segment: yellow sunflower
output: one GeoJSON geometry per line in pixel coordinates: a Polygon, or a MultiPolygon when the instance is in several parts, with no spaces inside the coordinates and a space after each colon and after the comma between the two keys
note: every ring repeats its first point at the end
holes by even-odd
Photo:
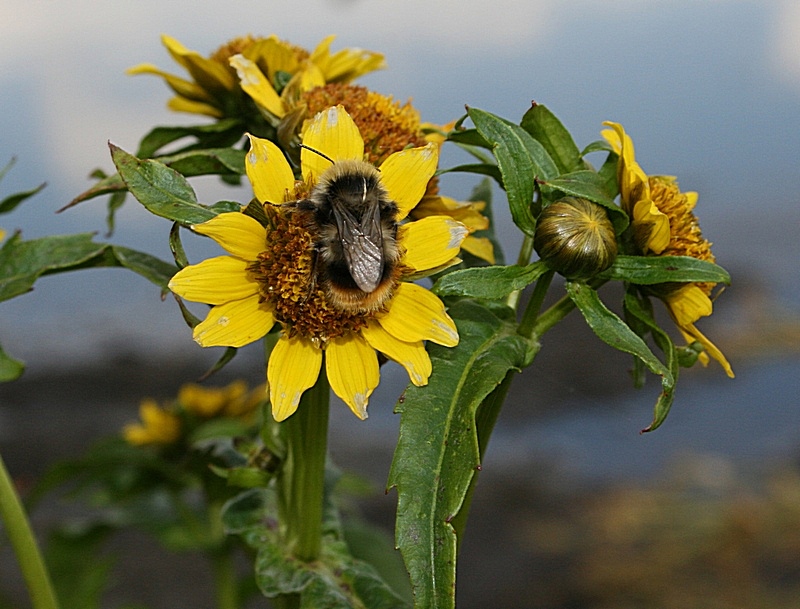
{"type": "MultiPolygon", "coordinates": [[[[432,368],[423,341],[453,346],[458,343],[457,329],[437,296],[409,280],[411,276],[446,264],[456,256],[467,231],[463,224],[443,215],[396,225],[396,237],[386,232],[385,241],[396,241],[396,257],[387,256],[380,285],[370,292],[354,285],[347,291],[351,299],[340,299],[342,288],[332,289],[332,282],[320,269],[335,262],[324,259],[318,247],[320,235],[338,235],[334,220],[323,226],[302,211],[323,185],[357,162],[364,165],[364,141],[354,121],[341,105],[322,111],[308,122],[302,136],[302,181],[297,182],[283,152],[271,141],[250,136],[251,148],[246,158],[246,169],[257,200],[263,207],[267,219],[260,222],[246,213],[223,213],[193,229],[216,240],[230,255],[213,258],[180,270],[171,280],[170,288],[185,299],[214,305],[203,322],[194,327],[193,338],[202,346],[243,346],[264,336],[278,322],[283,331],[269,358],[267,374],[273,417],[280,422],[295,412],[303,392],[316,382],[323,363],[332,389],[360,419],[366,418],[368,399],[380,380],[377,351],[402,365],[415,385],[426,385],[432,368]]],[[[392,204],[394,218],[380,218],[390,223],[400,223],[423,195],[438,163],[438,148],[433,144],[392,153],[373,175],[392,204]]]]}
{"type": "Polygon", "coordinates": [[[188,72],[188,78],[170,74],[151,64],[140,64],[129,69],[128,74],[151,74],[161,77],[176,94],[167,104],[172,110],[205,115],[217,118],[230,117],[241,118],[236,115],[244,109],[244,98],[236,73],[229,64],[230,57],[239,55],[259,68],[261,75],[265,74],[276,98],[285,90],[289,93],[305,87],[307,83],[348,82],[366,73],[384,67],[384,60],[381,54],[359,49],[343,49],[335,53],[330,53],[330,46],[335,36],[328,36],[311,52],[282,40],[273,35],[268,37],[243,36],[229,41],[208,57],[189,49],[173,38],[162,34],[162,41],[174,60],[188,72]]]}
{"type": "Polygon", "coordinates": [[[136,446],[153,444],[168,445],[177,441],[181,435],[182,426],[180,417],[175,413],[165,408],[161,408],[154,399],[146,399],[141,402],[139,411],[141,423],[132,423],[125,425],[122,431],[124,439],[130,444],[136,446]]]}
{"type": "MultiPolygon", "coordinates": [[[[636,162],[633,143],[620,123],[604,122],[609,128],[601,133],[619,156],[618,171],[621,205],[630,217],[635,246],[640,254],[649,255],[689,256],[711,262],[715,261],[709,242],[703,238],[698,221],[693,212],[698,197],[696,192],[681,192],[675,178],[667,176],[648,176],[636,162]]],[[[652,292],[662,300],[676,325],[688,342],[698,341],[704,348],[700,362],[707,364],[709,355],[719,362],[729,377],[734,376],[731,366],[721,351],[693,325],[701,318],[712,314],[713,307],[710,295],[716,283],[672,283],[652,286],[652,292]]]]}

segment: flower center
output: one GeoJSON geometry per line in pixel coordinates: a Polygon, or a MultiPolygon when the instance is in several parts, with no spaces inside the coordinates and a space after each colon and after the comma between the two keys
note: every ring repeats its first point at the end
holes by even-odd
{"type": "Polygon", "coordinates": [[[257,260],[250,265],[249,270],[254,274],[262,299],[272,305],[276,319],[283,324],[290,336],[298,334],[321,346],[329,340],[358,331],[378,312],[355,312],[345,311],[333,305],[328,298],[324,287],[318,280],[313,237],[300,214],[265,205],[265,212],[270,222],[266,236],[266,249],[258,255],[257,260]]]}
{"type": "MultiPolygon", "coordinates": [[[[687,195],[681,192],[674,180],[657,177],[650,177],[649,182],[651,193],[651,198],[656,207],[669,218],[670,234],[670,240],[668,246],[660,255],[667,256],[688,256],[714,263],[715,258],[711,250],[711,243],[703,237],[698,220],[692,210],[692,206],[687,195]]],[[[713,289],[716,283],[696,283],[708,296],[713,289]]]]}

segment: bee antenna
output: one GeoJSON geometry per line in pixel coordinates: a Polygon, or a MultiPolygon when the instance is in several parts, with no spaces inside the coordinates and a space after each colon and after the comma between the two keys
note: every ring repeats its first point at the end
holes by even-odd
{"type": "Polygon", "coordinates": [[[321,152],[315,149],[303,144],[300,144],[300,147],[308,150],[322,157],[327,160],[333,164],[335,163],[333,159],[321,152]]]}

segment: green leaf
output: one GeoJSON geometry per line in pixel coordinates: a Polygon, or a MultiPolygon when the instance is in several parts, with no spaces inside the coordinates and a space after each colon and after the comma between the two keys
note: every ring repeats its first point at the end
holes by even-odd
{"type": "Polygon", "coordinates": [[[615,204],[613,199],[607,191],[605,179],[593,170],[582,170],[558,176],[541,184],[543,190],[547,189],[561,192],[565,194],[584,198],[603,206],[608,211],[609,218],[615,228],[615,232],[619,234],[627,228],[629,221],[627,214],[615,204]]]}
{"type": "Polygon", "coordinates": [[[160,126],[154,128],[142,138],[136,155],[140,158],[149,158],[155,156],[158,151],[165,146],[185,137],[194,137],[199,142],[193,147],[229,147],[235,144],[242,136],[244,128],[240,120],[232,118],[227,118],[208,124],[196,126],[160,126]]]}
{"type": "Polygon", "coordinates": [[[216,212],[198,203],[194,192],[185,177],[177,171],[168,167],[160,162],[152,160],[141,160],[112,144],[109,144],[113,160],[129,191],[153,214],[185,224],[199,224],[217,216],[216,212]]]}
{"type": "Polygon", "coordinates": [[[491,300],[502,299],[508,296],[511,292],[523,289],[535,281],[548,269],[542,262],[538,261],[525,266],[518,265],[481,267],[452,271],[438,280],[433,287],[433,291],[441,296],[464,296],[491,300]]]}
{"type": "Polygon", "coordinates": [[[616,349],[631,354],[640,360],[653,373],[661,376],[662,390],[663,394],[671,394],[674,388],[675,380],[671,370],[664,365],[651,351],[642,338],[635,333],[626,323],[604,305],[595,290],[583,283],[567,281],[566,286],[568,295],[581,312],[588,325],[601,340],[616,349]]]}
{"type": "Polygon", "coordinates": [[[107,245],[92,242],[93,235],[89,233],[51,236],[33,240],[23,241],[19,234],[15,234],[6,241],[0,249],[0,302],[29,291],[37,278],[46,273],[56,272],[77,267],[102,254],[107,245]]]}
{"type": "Polygon", "coordinates": [[[463,173],[470,173],[488,176],[492,178],[503,187],[503,177],[497,165],[490,163],[469,163],[443,169],[437,171],[437,175],[460,172],[463,173]]]}
{"type": "Polygon", "coordinates": [[[16,193],[8,196],[1,200],[0,201],[0,213],[8,213],[17,207],[20,203],[41,191],[46,185],[44,183],[34,188],[26,191],[16,193]]]}
{"type": "Polygon", "coordinates": [[[149,254],[121,246],[110,246],[114,262],[110,266],[120,266],[133,271],[161,288],[165,293],[168,289],[167,284],[177,271],[177,267],[149,254]]]}
{"type": "Polygon", "coordinates": [[[471,108],[467,111],[480,135],[492,144],[492,149],[502,176],[502,182],[507,194],[512,217],[516,225],[528,235],[533,236],[535,228],[535,220],[531,211],[536,180],[554,177],[558,173],[554,163],[542,146],[520,127],[482,110],[471,108]]]}
{"type": "Polygon", "coordinates": [[[242,493],[227,503],[223,512],[223,522],[228,532],[240,535],[257,553],[255,564],[255,577],[261,592],[269,598],[290,595],[299,595],[297,607],[301,609],[401,609],[408,606],[380,577],[370,565],[352,557],[348,549],[336,514],[329,504],[323,528],[321,555],[313,562],[300,561],[291,555],[282,539],[275,521],[277,510],[275,494],[271,489],[253,489],[242,493]]]}
{"type": "Polygon", "coordinates": [[[624,302],[625,314],[647,329],[652,336],[655,343],[664,354],[666,363],[673,377],[674,384],[672,388],[666,389],[660,394],[655,405],[653,419],[649,426],[643,429],[643,433],[655,430],[665,421],[674,400],[674,387],[677,383],[679,374],[680,360],[678,352],[673,342],[669,336],[656,322],[649,307],[639,297],[635,288],[631,288],[626,291],[624,302]]]}
{"type": "Polygon", "coordinates": [[[538,141],[543,146],[558,168],[558,173],[563,174],[585,168],[585,164],[581,158],[581,154],[570,133],[559,120],[546,106],[534,103],[530,109],[526,112],[521,121],[521,127],[538,141]]]}
{"type": "Polygon", "coordinates": [[[619,255],[612,266],[600,275],[604,279],[618,280],[640,285],[651,285],[672,282],[704,282],[729,284],[731,280],[729,273],[721,267],[713,263],[688,256],[637,256],[619,255]]]}
{"type": "Polygon", "coordinates": [[[9,382],[17,379],[23,374],[25,367],[24,363],[11,357],[3,350],[2,346],[0,346],[0,383],[5,382],[9,382]]]}
{"type": "Polygon", "coordinates": [[[245,151],[231,148],[215,148],[213,149],[199,149],[161,157],[154,159],[177,171],[186,177],[205,175],[221,175],[228,174],[243,175],[245,171],[245,151]]]}
{"type": "Polygon", "coordinates": [[[509,371],[521,369],[532,350],[532,343],[516,333],[516,324],[502,320],[489,310],[473,301],[460,301],[449,310],[458,327],[461,342],[454,349],[430,345],[433,372],[428,387],[409,387],[395,411],[401,414],[400,433],[388,481],[398,492],[396,541],[410,573],[416,608],[421,609],[443,609],[455,607],[456,535],[450,521],[459,511],[472,478],[480,464],[475,418],[476,410],[486,396],[501,382],[509,371]]]}
{"type": "Polygon", "coordinates": [[[491,150],[493,146],[477,129],[463,129],[452,131],[447,137],[447,141],[465,145],[488,149],[491,150]]]}

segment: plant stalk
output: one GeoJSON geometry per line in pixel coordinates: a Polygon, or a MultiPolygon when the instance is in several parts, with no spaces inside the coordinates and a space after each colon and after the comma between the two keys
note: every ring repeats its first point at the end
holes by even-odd
{"type": "Polygon", "coordinates": [[[13,548],[28,589],[33,609],[58,609],[58,603],[52,585],[50,577],[36,542],[34,534],[12,481],[3,461],[0,455],[0,518],[4,524],[6,532],[13,548]]]}

